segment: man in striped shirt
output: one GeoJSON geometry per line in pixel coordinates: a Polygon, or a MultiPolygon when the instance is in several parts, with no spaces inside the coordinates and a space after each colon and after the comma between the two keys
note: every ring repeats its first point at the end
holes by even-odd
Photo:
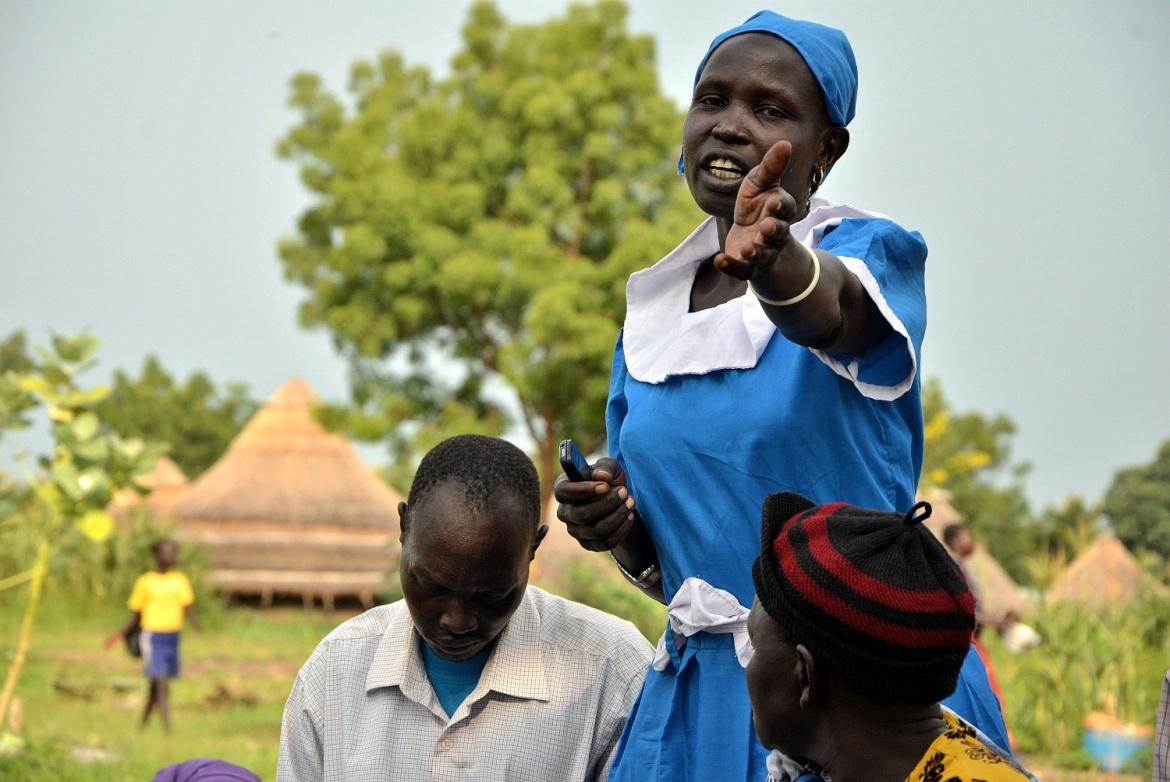
{"type": "Polygon", "coordinates": [[[540,523],[540,486],[532,462],[517,448],[497,438],[462,435],[439,444],[421,462],[406,502],[400,506],[402,547],[400,576],[404,599],[349,620],[325,638],[298,675],[283,715],[277,782],[396,780],[604,780],[624,722],[639,692],[652,649],[632,624],[528,586],[529,566],[548,527],[540,523]]]}

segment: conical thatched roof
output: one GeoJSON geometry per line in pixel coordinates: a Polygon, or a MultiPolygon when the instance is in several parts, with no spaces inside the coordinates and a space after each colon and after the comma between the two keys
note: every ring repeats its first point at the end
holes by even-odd
{"type": "Polygon", "coordinates": [[[1166,587],[1144,572],[1139,562],[1117,538],[1108,533],[1103,533],[1055,578],[1047,594],[1048,602],[1075,602],[1094,607],[1130,601],[1151,594],[1166,595],[1166,587]]]}
{"type": "Polygon", "coordinates": [[[110,504],[109,511],[117,518],[125,518],[136,508],[144,507],[156,518],[168,516],[174,504],[186,494],[190,487],[187,477],[171,459],[165,456],[158,456],[151,471],[135,479],[138,484],[150,490],[149,495],[143,496],[133,489],[124,489],[116,494],[110,504]]]}
{"type": "Polygon", "coordinates": [[[174,461],[164,455],[157,457],[154,466],[151,471],[139,478],[137,482],[151,489],[167,488],[182,485],[187,485],[189,482],[186,476],[174,461]]]}
{"type": "Polygon", "coordinates": [[[240,520],[382,528],[396,531],[398,525],[397,504],[402,498],[376,477],[345,438],[325,431],[310,414],[317,398],[307,383],[296,378],[282,385],[239,433],[223,457],[194,483],[188,493],[172,509],[179,520],[240,520]]]}
{"type": "Polygon", "coordinates": [[[976,544],[975,550],[965,563],[976,581],[981,603],[980,610],[996,618],[1003,617],[1009,610],[1019,614],[1026,609],[1026,601],[1018,585],[991,554],[982,544],[976,544]]]}
{"type": "Polygon", "coordinates": [[[225,455],[193,484],[189,492],[172,508],[180,536],[201,542],[211,553],[210,584],[229,594],[259,594],[265,604],[277,593],[300,594],[307,605],[319,596],[328,608],[339,595],[356,595],[368,606],[382,589],[397,554],[399,496],[373,473],[344,438],[327,432],[311,417],[316,395],[303,380],[291,380],[278,389],[235,438],[225,455]]]}

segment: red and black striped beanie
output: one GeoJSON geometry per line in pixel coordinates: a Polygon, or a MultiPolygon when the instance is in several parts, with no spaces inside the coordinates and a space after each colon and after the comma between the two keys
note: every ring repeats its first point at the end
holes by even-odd
{"type": "Polygon", "coordinates": [[[974,599],[958,566],[922,522],[930,513],[929,503],[920,503],[904,515],[835,503],[819,506],[800,496],[789,492],[771,495],[764,504],[762,550],[752,569],[758,600],[791,642],[805,644],[819,662],[863,692],[881,700],[922,704],[940,701],[952,693],[975,629],[974,599]]]}

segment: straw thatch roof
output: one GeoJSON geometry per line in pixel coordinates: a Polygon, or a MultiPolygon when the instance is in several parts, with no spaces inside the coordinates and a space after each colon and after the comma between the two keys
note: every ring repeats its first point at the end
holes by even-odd
{"type": "Polygon", "coordinates": [[[976,548],[965,564],[976,581],[980,603],[980,610],[993,617],[1000,618],[1012,611],[1020,615],[1027,607],[1025,598],[1020,588],[1006,571],[982,544],[976,544],[976,548]]]}
{"type": "MultiPolygon", "coordinates": [[[[982,543],[976,542],[975,551],[964,563],[977,585],[980,603],[980,611],[993,617],[1001,617],[1009,611],[1021,613],[1026,606],[1026,601],[1020,588],[982,543]]],[[[918,499],[930,502],[932,507],[931,517],[924,522],[941,542],[944,529],[950,525],[963,522],[961,517],[951,502],[949,493],[935,488],[919,495],[918,499]]]]}
{"type": "Polygon", "coordinates": [[[1047,594],[1048,602],[1068,601],[1095,607],[1130,601],[1152,594],[1166,595],[1167,588],[1144,571],[1138,561],[1118,539],[1109,533],[1102,533],[1055,578],[1047,594]]]}
{"type": "Polygon", "coordinates": [[[110,504],[108,511],[118,520],[128,519],[135,509],[145,508],[154,518],[162,518],[168,516],[175,503],[184,496],[190,487],[187,477],[173,461],[165,456],[159,456],[151,470],[137,478],[136,482],[143,487],[149,489],[149,494],[143,496],[133,489],[123,489],[116,494],[110,504]]]}
{"type": "Polygon", "coordinates": [[[317,397],[303,380],[291,380],[279,388],[232,442],[224,456],[194,483],[188,492],[172,509],[182,535],[202,541],[212,552],[212,583],[227,592],[258,593],[266,600],[275,592],[293,592],[307,598],[318,594],[329,604],[335,595],[353,594],[370,603],[396,557],[399,495],[378,478],[343,437],[325,431],[311,416],[317,397]]]}
{"type": "Polygon", "coordinates": [[[279,388],[234,439],[224,456],[195,482],[191,490],[174,509],[180,519],[262,520],[292,525],[324,523],[363,528],[398,529],[397,504],[402,498],[375,476],[349,443],[339,435],[326,432],[311,416],[317,398],[307,383],[295,378],[279,388]]]}

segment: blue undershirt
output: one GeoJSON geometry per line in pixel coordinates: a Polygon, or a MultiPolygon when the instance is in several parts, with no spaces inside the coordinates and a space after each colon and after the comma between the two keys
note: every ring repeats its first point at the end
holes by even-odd
{"type": "Polygon", "coordinates": [[[449,718],[476,687],[494,645],[490,645],[474,656],[465,660],[455,661],[445,659],[437,655],[421,637],[419,642],[423,664],[429,681],[433,690],[449,718]]]}

